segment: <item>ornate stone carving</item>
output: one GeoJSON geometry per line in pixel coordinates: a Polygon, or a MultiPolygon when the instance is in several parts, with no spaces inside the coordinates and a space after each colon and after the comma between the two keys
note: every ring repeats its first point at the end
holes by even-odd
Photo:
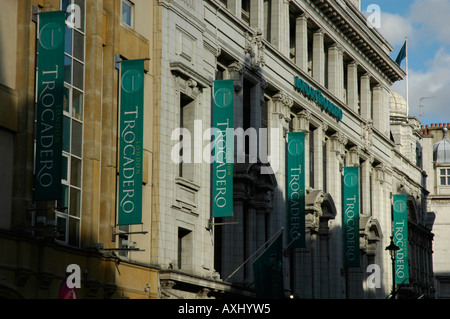
{"type": "Polygon", "coordinates": [[[297,114],[299,122],[299,129],[304,131],[309,132],[309,122],[311,118],[311,112],[307,110],[303,110],[297,114]]]}
{"type": "Polygon", "coordinates": [[[257,68],[265,66],[265,45],[263,42],[263,37],[261,29],[256,29],[254,34],[247,32],[245,38],[245,46],[244,50],[245,54],[249,56],[249,63],[251,68],[257,68]]]}
{"type": "Polygon", "coordinates": [[[362,151],[360,147],[357,146],[353,146],[349,151],[349,164],[352,165],[359,165],[360,163],[360,158],[363,152],[362,151]]]}
{"type": "Polygon", "coordinates": [[[370,119],[367,123],[367,124],[363,122],[361,125],[361,136],[363,143],[363,148],[366,152],[367,151],[371,148],[373,144],[372,139],[373,141],[373,121],[371,120],[370,119]]]}
{"type": "Polygon", "coordinates": [[[237,93],[241,91],[243,87],[243,81],[244,67],[241,62],[235,61],[228,66],[228,70],[230,74],[231,79],[234,79],[234,88],[237,93]]]}
{"type": "Polygon", "coordinates": [[[345,154],[345,146],[348,142],[348,138],[342,133],[340,132],[336,132],[338,133],[333,134],[330,139],[331,141],[331,150],[335,152],[337,157],[338,157],[339,162],[343,163],[343,161],[345,154]]]}
{"type": "Polygon", "coordinates": [[[274,110],[273,108],[273,113],[277,115],[280,120],[285,134],[289,129],[289,123],[291,119],[290,116],[290,109],[293,105],[293,100],[289,95],[284,92],[280,91],[280,92],[276,94],[273,98],[274,103],[273,104],[274,110]]]}

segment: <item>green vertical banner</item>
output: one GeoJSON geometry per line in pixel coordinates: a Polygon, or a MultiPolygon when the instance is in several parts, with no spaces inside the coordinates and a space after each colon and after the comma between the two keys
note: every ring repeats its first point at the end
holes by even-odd
{"type": "Polygon", "coordinates": [[[142,173],[143,151],[143,136],[144,80],[144,60],[126,60],[121,62],[121,87],[119,137],[119,182],[118,205],[118,225],[142,224],[142,173]]]}
{"type": "Polygon", "coordinates": [[[61,186],[62,168],[62,150],[64,78],[64,56],[65,34],[65,12],[58,11],[56,12],[44,12],[39,14],[38,41],[37,103],[36,114],[36,142],[35,165],[35,190],[34,195],[36,201],[55,200],[60,199],[62,194],[61,186]]]}
{"type": "Polygon", "coordinates": [[[355,167],[344,167],[343,188],[343,214],[344,258],[344,268],[360,267],[359,227],[359,167],[355,166],[355,167]]]}
{"type": "Polygon", "coordinates": [[[409,284],[409,272],[408,249],[408,234],[407,211],[407,195],[405,194],[393,195],[394,240],[394,244],[400,248],[396,253],[395,266],[395,280],[396,284],[409,284]]]}
{"type": "Polygon", "coordinates": [[[262,299],[281,299],[285,297],[284,290],[283,281],[282,260],[283,256],[282,239],[282,234],[280,234],[260,256],[255,260],[253,264],[254,278],[256,297],[262,299]]]}
{"type": "Polygon", "coordinates": [[[234,149],[234,135],[227,135],[227,130],[233,129],[234,119],[233,121],[234,109],[234,80],[220,80],[214,82],[213,97],[213,125],[214,131],[212,173],[212,190],[211,196],[213,217],[228,217],[233,216],[233,171],[234,149]]]}
{"type": "Polygon", "coordinates": [[[287,161],[286,184],[287,191],[286,195],[287,219],[288,230],[287,234],[289,247],[294,248],[301,248],[305,247],[305,173],[305,132],[289,132],[287,136],[287,161]]]}

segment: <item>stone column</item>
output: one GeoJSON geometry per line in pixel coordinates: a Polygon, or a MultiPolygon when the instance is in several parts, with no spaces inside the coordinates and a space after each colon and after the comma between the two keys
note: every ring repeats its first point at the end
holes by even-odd
{"type": "Polygon", "coordinates": [[[328,48],[328,88],[338,99],[343,100],[344,94],[344,87],[343,82],[344,80],[343,52],[341,48],[335,44],[328,48]]]}
{"type": "Polygon", "coordinates": [[[308,22],[307,16],[304,14],[296,18],[296,23],[295,46],[296,44],[295,52],[296,56],[295,57],[296,64],[305,72],[308,72],[308,39],[307,20],[308,22]]]}
{"type": "Polygon", "coordinates": [[[252,28],[261,30],[264,34],[264,4],[264,0],[254,0],[250,1],[250,25],[252,28]]]}
{"type": "Polygon", "coordinates": [[[361,115],[364,119],[369,120],[371,119],[372,109],[372,94],[370,90],[370,77],[368,74],[364,74],[361,78],[361,101],[360,105],[361,111],[361,115]]]}
{"type": "Polygon", "coordinates": [[[384,133],[388,138],[390,135],[390,105],[389,107],[390,99],[390,92],[387,88],[383,87],[382,86],[383,97],[383,101],[382,103],[384,111],[383,118],[384,116],[384,133]]]}
{"type": "Polygon", "coordinates": [[[344,101],[344,61],[343,57],[344,53],[342,48],[339,48],[338,53],[338,87],[337,85],[338,98],[342,101],[344,101]]]}
{"type": "Polygon", "coordinates": [[[314,158],[315,162],[314,167],[314,183],[315,189],[323,189],[324,186],[323,181],[323,160],[322,162],[323,156],[323,144],[326,130],[328,129],[328,125],[324,123],[320,127],[314,131],[314,158]]]}
{"type": "Polygon", "coordinates": [[[328,48],[328,87],[329,91],[335,95],[337,97],[339,97],[339,65],[340,67],[339,58],[339,52],[340,50],[336,44],[334,44],[328,48]]]}
{"type": "Polygon", "coordinates": [[[272,0],[271,23],[271,42],[281,53],[287,57],[289,57],[289,2],[285,0],[272,0]]]}
{"type": "Polygon", "coordinates": [[[286,222],[285,213],[285,200],[286,190],[285,185],[286,181],[285,170],[285,152],[286,134],[289,130],[290,112],[290,108],[293,104],[293,99],[284,92],[280,92],[274,96],[273,101],[270,106],[270,127],[272,130],[277,129],[279,130],[279,138],[277,143],[271,143],[270,148],[270,153],[274,155],[275,151],[278,155],[278,168],[275,174],[276,179],[278,183],[278,187],[279,191],[275,192],[273,201],[274,205],[271,215],[271,221],[269,238],[274,234],[282,227],[284,227],[286,222]]]}
{"type": "Polygon", "coordinates": [[[370,77],[367,73],[361,77],[361,99],[360,103],[361,115],[364,119],[369,120],[371,119],[371,96],[370,81],[370,77]]]}
{"type": "MultiPolygon", "coordinates": [[[[328,170],[329,174],[328,179],[328,192],[332,197],[337,211],[337,215],[333,222],[332,228],[329,230],[337,235],[333,240],[329,242],[330,248],[330,264],[341,264],[343,259],[342,252],[342,231],[343,227],[342,222],[342,174],[341,167],[344,163],[345,149],[348,140],[342,133],[338,132],[330,136],[330,148],[328,162],[328,170]]],[[[330,277],[334,278],[333,287],[330,294],[337,297],[342,295],[345,290],[345,281],[341,274],[340,269],[331,268],[330,271],[330,277]]]]}
{"type": "Polygon", "coordinates": [[[242,0],[228,0],[227,3],[227,8],[235,15],[239,18],[241,18],[242,6],[242,0]]]}
{"type": "Polygon", "coordinates": [[[357,113],[359,105],[358,106],[359,100],[358,84],[358,80],[357,69],[358,67],[356,63],[352,62],[347,67],[347,98],[348,102],[347,103],[350,108],[357,113]]]}
{"type": "Polygon", "coordinates": [[[325,64],[324,43],[324,34],[322,30],[317,30],[313,35],[313,78],[317,81],[322,85],[326,84],[325,83],[325,76],[324,72],[325,68],[325,64]]]}
{"type": "Polygon", "coordinates": [[[372,104],[373,112],[373,124],[375,128],[384,133],[384,123],[385,115],[384,117],[385,112],[383,102],[383,91],[381,85],[376,85],[373,89],[373,106],[372,104]]]}

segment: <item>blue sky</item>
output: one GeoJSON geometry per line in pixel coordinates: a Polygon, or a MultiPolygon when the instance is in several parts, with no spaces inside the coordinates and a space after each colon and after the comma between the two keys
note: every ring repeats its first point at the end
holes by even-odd
{"type": "MultiPolygon", "coordinates": [[[[395,59],[407,36],[408,40],[408,53],[409,111],[410,115],[421,119],[422,124],[441,123],[450,123],[450,0],[361,0],[361,11],[368,16],[367,9],[370,4],[375,4],[379,6],[381,11],[380,32],[391,44],[394,48],[391,57],[395,59]],[[420,117],[419,107],[421,98],[423,98],[423,111],[420,117]]],[[[406,97],[406,86],[405,81],[395,82],[391,89],[406,97]]],[[[405,70],[405,61],[401,65],[405,70]]]]}

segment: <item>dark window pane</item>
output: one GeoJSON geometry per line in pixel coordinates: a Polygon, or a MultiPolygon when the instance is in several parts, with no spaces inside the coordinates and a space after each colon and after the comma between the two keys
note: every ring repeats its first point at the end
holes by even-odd
{"type": "Polygon", "coordinates": [[[72,154],[77,155],[75,156],[81,157],[82,155],[82,124],[77,121],[73,120],[72,121],[72,154]]]}
{"type": "Polygon", "coordinates": [[[63,106],[63,110],[66,112],[69,112],[70,110],[70,89],[68,87],[64,86],[63,106]]]}
{"type": "Polygon", "coordinates": [[[81,164],[81,160],[78,159],[74,157],[72,157],[71,160],[71,179],[70,181],[71,185],[78,187],[81,187],[81,170],[82,166],[81,164]]]}
{"type": "Polygon", "coordinates": [[[72,55],[72,34],[73,32],[71,28],[66,25],[65,28],[65,52],[68,54],[72,55]]]}
{"type": "Polygon", "coordinates": [[[79,226],[80,222],[79,220],[74,218],[70,218],[69,221],[69,245],[75,246],[79,246],[79,226]]]}
{"type": "Polygon", "coordinates": [[[73,63],[73,85],[78,88],[83,89],[84,75],[84,67],[81,63],[74,60],[73,63]]]}
{"type": "Polygon", "coordinates": [[[59,209],[58,210],[63,213],[67,213],[67,209],[63,209],[66,207],[68,207],[68,189],[69,189],[67,185],[62,185],[62,195],[60,201],[59,199],[57,205],[59,209]]]}
{"type": "Polygon", "coordinates": [[[72,60],[70,57],[66,56],[65,55],[64,62],[64,81],[70,84],[72,83],[71,76],[72,78],[72,60]]]}
{"type": "Polygon", "coordinates": [[[68,181],[68,158],[65,156],[63,156],[62,159],[62,180],[68,181]]]}
{"type": "Polygon", "coordinates": [[[83,120],[83,93],[76,89],[73,89],[73,95],[72,112],[72,116],[77,119],[81,121],[83,120]]]}
{"type": "Polygon", "coordinates": [[[70,188],[70,215],[73,216],[79,217],[80,215],[81,207],[80,202],[81,198],[81,194],[80,190],[74,188],[70,188]]]}
{"type": "Polygon", "coordinates": [[[65,116],[64,115],[63,124],[63,150],[69,153],[70,153],[70,141],[71,133],[70,135],[71,127],[71,122],[69,118],[65,116]]]}
{"type": "Polygon", "coordinates": [[[74,43],[73,56],[78,59],[82,61],[84,61],[84,37],[80,32],[76,31],[74,31],[74,43]]]}
{"type": "Polygon", "coordinates": [[[57,216],[56,218],[57,220],[57,235],[56,239],[61,241],[65,241],[66,240],[66,236],[67,230],[66,231],[67,220],[66,218],[57,216]]]}

